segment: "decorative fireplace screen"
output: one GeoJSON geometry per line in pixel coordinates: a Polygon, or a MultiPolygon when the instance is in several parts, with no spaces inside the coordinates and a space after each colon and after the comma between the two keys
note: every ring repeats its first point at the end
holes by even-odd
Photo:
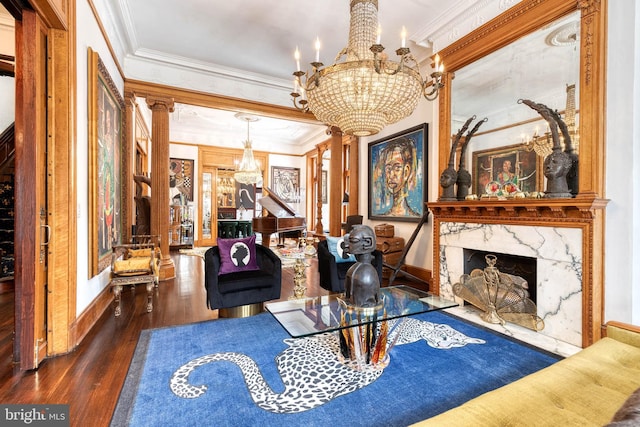
{"type": "Polygon", "coordinates": [[[487,265],[483,270],[475,269],[469,274],[461,275],[460,282],[453,285],[453,293],[483,311],[481,318],[487,322],[503,324],[508,321],[536,331],[544,329],[544,321],[537,314],[536,304],[530,299],[527,289],[527,282],[521,277],[500,272],[495,266],[497,258],[494,254],[487,254],[485,258],[487,265]]]}

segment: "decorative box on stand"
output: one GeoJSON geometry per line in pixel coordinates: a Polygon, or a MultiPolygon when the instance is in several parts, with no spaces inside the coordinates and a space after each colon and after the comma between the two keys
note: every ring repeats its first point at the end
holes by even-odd
{"type": "Polygon", "coordinates": [[[404,238],[400,237],[376,237],[376,249],[380,250],[384,254],[396,252],[401,252],[405,246],[405,242],[404,238]]]}
{"type": "Polygon", "coordinates": [[[394,235],[394,226],[390,224],[383,223],[375,226],[374,229],[375,234],[377,238],[384,237],[393,237],[394,235]]]}
{"type": "MultiPolygon", "coordinates": [[[[380,250],[383,254],[383,263],[389,265],[395,266],[400,261],[405,245],[405,240],[401,237],[394,237],[395,229],[393,225],[384,223],[377,225],[374,230],[376,235],[376,249],[380,250]]],[[[383,267],[382,274],[383,279],[389,279],[393,270],[387,267],[383,267]]]]}

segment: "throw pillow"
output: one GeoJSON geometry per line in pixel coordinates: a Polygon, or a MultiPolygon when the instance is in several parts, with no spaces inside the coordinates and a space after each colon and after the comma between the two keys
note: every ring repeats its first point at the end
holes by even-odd
{"type": "Polygon", "coordinates": [[[344,248],[344,237],[337,237],[327,236],[327,242],[328,248],[330,252],[334,257],[337,263],[350,262],[356,262],[355,255],[348,253],[344,248]]]}
{"type": "Polygon", "coordinates": [[[220,266],[219,275],[232,273],[242,271],[260,270],[257,262],[256,253],[255,234],[249,237],[238,239],[217,239],[220,256],[220,266]]]}

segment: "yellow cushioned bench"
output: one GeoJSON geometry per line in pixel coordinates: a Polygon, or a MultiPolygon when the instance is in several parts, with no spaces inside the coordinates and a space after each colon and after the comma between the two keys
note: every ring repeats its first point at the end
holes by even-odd
{"type": "Polygon", "coordinates": [[[433,418],[419,422],[414,426],[471,426],[475,427],[490,426],[536,426],[564,426],[602,426],[610,423],[615,413],[640,386],[640,327],[610,321],[607,325],[607,336],[576,354],[512,383],[482,395],[433,418]]]}

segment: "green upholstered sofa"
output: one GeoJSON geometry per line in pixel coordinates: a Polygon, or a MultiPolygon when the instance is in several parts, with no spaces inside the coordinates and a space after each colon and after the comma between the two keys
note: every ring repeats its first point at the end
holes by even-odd
{"type": "Polygon", "coordinates": [[[471,426],[475,427],[488,426],[596,426],[600,427],[609,424],[616,413],[627,401],[635,400],[633,420],[610,426],[640,426],[640,409],[638,393],[633,393],[640,388],[640,327],[609,321],[606,330],[606,337],[573,355],[526,377],[473,399],[462,405],[414,425],[419,426],[471,426]]]}

